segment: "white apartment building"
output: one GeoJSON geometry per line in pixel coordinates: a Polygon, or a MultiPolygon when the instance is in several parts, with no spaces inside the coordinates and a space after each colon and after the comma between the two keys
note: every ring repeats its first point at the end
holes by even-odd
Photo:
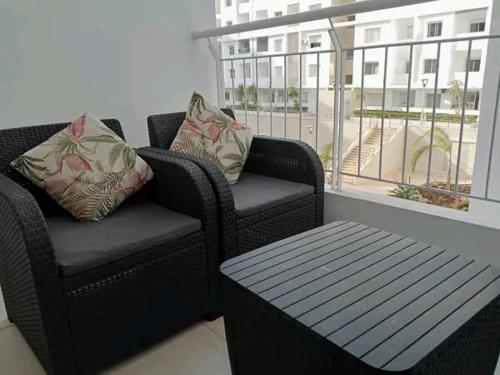
{"type": "MultiPolygon", "coordinates": [[[[233,62],[233,66],[227,61],[224,66],[224,74],[226,90],[225,98],[228,105],[232,104],[233,99],[232,90],[231,69],[234,69],[234,84],[236,88],[240,85],[253,86],[258,89],[260,106],[269,106],[270,98],[273,98],[273,107],[284,107],[285,58],[281,56],[270,59],[269,55],[328,50],[332,49],[331,39],[328,34],[329,21],[321,20],[297,25],[291,25],[269,29],[247,32],[222,38],[221,54],[223,58],[259,57],[259,59],[237,60],[233,62]],[[269,87],[272,83],[272,93],[269,87]],[[258,72],[258,80],[255,78],[258,72]]],[[[332,5],[332,0],[280,0],[276,1],[260,0],[216,0],[217,26],[225,26],[328,7],[332,5]]],[[[317,54],[303,55],[301,64],[298,55],[287,57],[287,85],[298,88],[302,86],[302,107],[313,109],[316,105],[316,89],[318,81],[320,87],[327,88],[331,83],[331,53],[322,53],[319,58],[319,70],[317,54]],[[302,72],[298,69],[302,63],[302,72]]],[[[235,89],[235,104],[241,104],[243,99],[235,89]]],[[[290,98],[288,103],[291,107],[294,101],[290,98]]],[[[249,104],[255,101],[249,98],[249,104]]]]}
{"type": "MultiPolygon", "coordinates": [[[[354,39],[356,47],[373,45],[419,41],[434,41],[484,35],[489,34],[491,0],[441,0],[436,3],[406,7],[403,15],[399,9],[393,9],[357,15],[354,39]]],[[[387,81],[386,108],[394,110],[407,110],[407,91],[410,68],[411,74],[410,110],[416,110],[426,107],[428,112],[433,107],[435,85],[437,85],[436,107],[438,112],[454,112],[459,105],[447,95],[450,81],[456,80],[465,83],[467,59],[469,43],[465,42],[442,43],[439,61],[437,44],[416,45],[413,50],[413,60],[410,65],[410,46],[389,48],[387,63],[387,81]],[[436,72],[439,68],[438,78],[436,83],[436,72]]],[[[382,91],[384,75],[385,49],[366,49],[364,86],[366,87],[366,105],[370,108],[379,108],[382,104],[382,91]]],[[[479,40],[472,43],[466,104],[467,113],[475,113],[479,108],[486,56],[487,40],[479,40]]],[[[354,66],[353,87],[361,87],[362,51],[356,51],[354,55],[354,66]]]]}
{"type": "MultiPolygon", "coordinates": [[[[222,38],[221,53],[223,58],[249,58],[224,63],[225,92],[226,104],[241,104],[243,100],[237,88],[244,84],[258,88],[259,105],[266,107],[272,98],[274,107],[284,106],[284,80],[285,58],[280,56],[269,59],[269,55],[329,50],[333,47],[328,32],[330,26],[326,20],[243,33],[222,38]],[[232,73],[234,77],[235,94],[233,99],[232,73]]],[[[434,3],[406,7],[404,13],[397,8],[333,20],[345,48],[401,43],[414,41],[452,39],[471,36],[487,35],[489,31],[491,0],[440,0],[434,3]]],[[[387,63],[385,109],[390,110],[406,110],[407,100],[408,73],[411,67],[410,111],[419,111],[426,107],[428,112],[433,105],[436,80],[436,71],[439,67],[436,102],[437,112],[455,113],[458,104],[447,95],[450,81],[457,80],[464,83],[467,60],[468,42],[442,43],[439,62],[437,56],[437,44],[418,45],[413,48],[413,60],[410,65],[410,46],[389,48],[387,63]]],[[[216,13],[217,26],[224,26],[317,9],[351,1],[328,0],[216,0],[216,13]]],[[[298,56],[286,57],[288,86],[302,87],[302,106],[314,112],[316,105],[316,87],[325,90],[332,87],[334,74],[333,54],[326,53],[303,55],[301,65],[298,56]]],[[[366,49],[364,67],[365,107],[369,109],[381,109],[383,94],[385,49],[366,49]]],[[[469,77],[466,107],[468,113],[477,113],[480,101],[487,41],[473,41],[469,69],[469,77]]],[[[362,51],[346,51],[345,80],[348,89],[362,87],[362,51]]],[[[288,106],[294,102],[289,97],[288,106]]]]}

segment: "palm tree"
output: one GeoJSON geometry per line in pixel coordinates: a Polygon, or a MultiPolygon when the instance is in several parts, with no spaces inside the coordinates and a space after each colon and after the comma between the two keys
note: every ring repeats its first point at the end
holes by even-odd
{"type": "MultiPolygon", "coordinates": [[[[433,139],[433,143],[432,147],[440,151],[447,156],[448,160],[448,166],[446,186],[447,190],[451,190],[452,157],[452,148],[453,144],[449,136],[442,128],[436,127],[434,133],[433,139]]],[[[422,146],[415,151],[412,158],[411,163],[411,173],[415,173],[416,166],[420,158],[431,150],[431,146],[430,143],[422,146]]],[[[431,130],[428,130],[413,143],[415,144],[431,135],[431,130]]]]}
{"type": "Polygon", "coordinates": [[[297,98],[299,97],[299,91],[296,86],[292,85],[291,84],[288,88],[288,98],[293,100],[295,109],[298,110],[300,109],[300,104],[297,98]]]}
{"type": "Polygon", "coordinates": [[[239,84],[236,89],[237,98],[238,97],[240,102],[243,102],[245,98],[245,88],[243,84],[239,84]]]}
{"type": "Polygon", "coordinates": [[[247,87],[247,95],[253,102],[254,106],[258,105],[257,104],[257,89],[255,85],[253,84],[247,87]]]}
{"type": "Polygon", "coordinates": [[[457,104],[457,107],[456,112],[459,113],[462,108],[463,91],[462,86],[463,88],[463,84],[462,81],[458,80],[453,80],[448,83],[448,88],[446,93],[448,97],[449,97],[453,104],[457,104]]]}
{"type": "Polygon", "coordinates": [[[330,164],[332,160],[333,150],[333,143],[328,144],[324,145],[319,155],[319,157],[323,166],[323,169],[326,170],[330,168],[330,164]]]}
{"type": "Polygon", "coordinates": [[[364,104],[366,101],[366,96],[364,92],[358,87],[357,87],[353,89],[353,95],[356,102],[359,107],[361,106],[361,101],[362,99],[364,104]]]}

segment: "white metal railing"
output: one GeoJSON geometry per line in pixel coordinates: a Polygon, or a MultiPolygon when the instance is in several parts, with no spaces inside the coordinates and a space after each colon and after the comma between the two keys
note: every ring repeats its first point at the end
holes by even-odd
{"type": "MultiPolygon", "coordinates": [[[[342,176],[370,180],[392,184],[408,186],[433,192],[500,203],[489,195],[489,190],[494,148],[496,123],[492,128],[491,141],[487,166],[487,179],[484,194],[475,194],[458,191],[464,141],[464,132],[467,117],[466,104],[469,87],[472,48],[475,41],[500,39],[500,35],[483,35],[454,38],[437,38],[408,42],[357,46],[344,49],[330,17],[341,16],[425,2],[425,0],[374,0],[346,4],[324,9],[203,31],[193,33],[193,38],[208,38],[217,64],[219,88],[219,101],[230,105],[234,110],[242,107],[247,124],[251,115],[255,114],[249,108],[248,80],[246,67],[248,62],[255,71],[249,75],[254,75],[256,127],[257,133],[261,133],[261,111],[268,112],[269,135],[274,136],[273,120],[278,119],[276,107],[273,109],[273,61],[283,59],[283,85],[277,88],[283,90],[283,107],[284,137],[287,138],[288,121],[294,117],[298,122],[298,138],[303,140],[302,125],[304,115],[303,104],[303,58],[316,57],[316,84],[314,118],[314,138],[309,141],[318,152],[319,123],[320,63],[322,54],[329,54],[334,61],[333,100],[332,142],[331,169],[326,163],[325,172],[332,173],[331,186],[338,189],[342,188],[342,176]],[[441,54],[444,46],[458,43],[466,43],[466,59],[460,111],[457,148],[455,158],[454,182],[450,190],[432,186],[432,166],[438,119],[437,104],[439,89],[441,54]],[[210,37],[217,36],[315,20],[328,18],[331,25],[329,32],[334,50],[308,51],[222,58],[217,54],[210,37]],[[433,101],[430,116],[430,130],[426,177],[423,185],[412,184],[408,179],[407,173],[411,99],[413,79],[415,49],[425,45],[431,45],[436,47],[436,64],[433,76],[433,101]],[[384,132],[389,118],[386,97],[388,83],[389,53],[398,48],[407,48],[409,56],[408,77],[406,85],[406,112],[402,120],[404,129],[403,152],[401,156],[401,173],[398,178],[385,176],[383,168],[384,162],[384,132]],[[365,100],[365,67],[367,51],[376,49],[383,50],[383,59],[382,102],[380,106],[380,136],[378,148],[378,174],[368,175],[362,173],[362,151],[364,143],[363,135],[367,110],[365,100]],[[345,86],[345,63],[349,55],[353,56],[357,51],[361,56],[361,77],[360,94],[357,168],[355,173],[343,170],[343,161],[345,157],[344,136],[345,86]],[[290,113],[289,102],[289,58],[298,57],[298,106],[296,113],[290,113]],[[263,106],[259,84],[259,62],[267,63],[268,83],[268,104],[263,106]],[[243,94],[238,108],[235,98],[236,62],[243,62],[243,94]],[[224,97],[226,87],[223,70],[224,64],[229,64],[231,98],[228,102],[224,97]]],[[[495,120],[498,112],[498,104],[500,97],[497,97],[495,108],[495,120]]],[[[498,86],[500,96],[500,76],[498,86]]],[[[424,111],[422,103],[422,115],[424,111]]]]}

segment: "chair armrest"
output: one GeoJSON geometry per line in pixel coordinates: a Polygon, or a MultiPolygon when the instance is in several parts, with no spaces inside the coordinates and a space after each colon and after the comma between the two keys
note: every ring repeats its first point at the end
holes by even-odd
{"type": "Polygon", "coordinates": [[[211,184],[201,169],[188,160],[180,159],[153,149],[143,148],[137,150],[138,155],[148,163],[152,169],[155,176],[153,180],[146,185],[147,195],[157,203],[165,207],[196,218],[200,220],[207,231],[217,230],[216,225],[216,203],[211,184]]]}
{"type": "Polygon", "coordinates": [[[74,356],[64,304],[63,289],[51,242],[43,216],[36,201],[28,191],[4,175],[0,173],[0,280],[9,319],[15,323],[48,373],[76,373],[74,356]]]}
{"type": "Polygon", "coordinates": [[[136,151],[150,166],[156,176],[146,185],[150,198],[165,207],[200,219],[204,230],[207,264],[210,314],[219,315],[221,310],[220,289],[218,275],[222,257],[220,252],[219,239],[220,235],[218,226],[217,207],[216,199],[210,182],[204,172],[193,162],[167,154],[158,149],[150,148],[143,148],[136,151]]]}
{"type": "Polygon", "coordinates": [[[190,161],[196,164],[204,173],[207,177],[215,194],[217,203],[218,223],[220,229],[223,234],[220,239],[221,243],[222,251],[221,259],[225,260],[237,255],[236,211],[235,213],[234,202],[232,192],[227,181],[222,173],[211,160],[203,158],[199,158],[177,152],[153,147],[144,147],[139,150],[149,150],[149,151],[171,157],[171,158],[190,161]]]}
{"type": "Polygon", "coordinates": [[[308,184],[314,186],[317,193],[324,191],[324,171],[320,160],[317,154],[310,146],[303,142],[294,140],[267,137],[265,136],[254,136],[249,155],[244,168],[245,171],[254,173],[308,184]]]}
{"type": "Polygon", "coordinates": [[[244,167],[244,171],[311,185],[315,187],[316,205],[316,226],[323,225],[324,176],[324,171],[320,160],[316,152],[308,145],[301,141],[262,136],[254,136],[249,155],[244,167]]]}

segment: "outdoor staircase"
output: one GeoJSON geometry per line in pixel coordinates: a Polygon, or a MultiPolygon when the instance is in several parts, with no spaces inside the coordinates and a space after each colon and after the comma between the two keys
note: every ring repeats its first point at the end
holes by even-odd
{"type": "MultiPolygon", "coordinates": [[[[380,147],[381,128],[375,128],[369,130],[368,134],[364,136],[362,141],[360,171],[362,172],[367,163],[378,154],[380,147]]],[[[342,167],[343,172],[351,174],[358,174],[359,145],[356,141],[356,145],[351,148],[344,157],[342,167]]],[[[384,128],[383,142],[386,143],[390,142],[395,136],[401,128],[384,128]]],[[[353,182],[353,178],[350,176],[343,176],[343,180],[347,182],[353,182]]]]}

